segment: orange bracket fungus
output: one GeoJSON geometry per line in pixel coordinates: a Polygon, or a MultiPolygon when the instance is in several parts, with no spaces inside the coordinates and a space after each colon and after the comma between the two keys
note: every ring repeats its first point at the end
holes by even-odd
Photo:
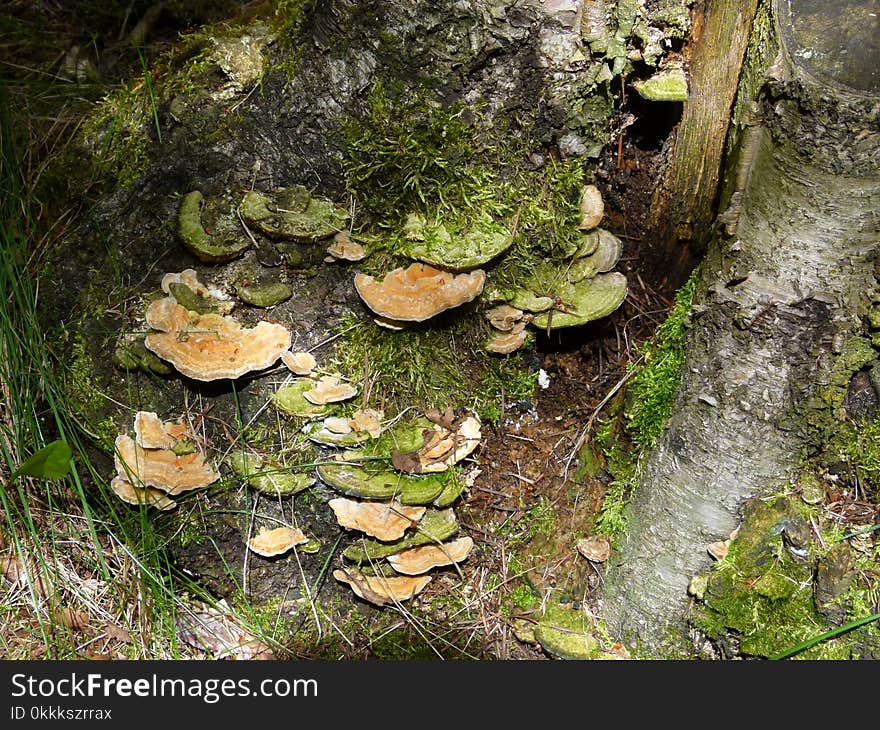
{"type": "Polygon", "coordinates": [[[448,309],[456,307],[473,300],[481,293],[485,282],[485,272],[479,268],[468,273],[456,274],[440,270],[423,263],[414,263],[407,267],[389,271],[381,281],[362,273],[356,275],[354,281],[358,293],[370,309],[381,317],[398,322],[418,322],[426,320],[448,309]]]}
{"type": "Polygon", "coordinates": [[[422,517],[427,509],[423,506],[406,506],[396,502],[388,503],[352,500],[347,498],[340,497],[329,500],[328,504],[334,512],[337,521],[342,527],[361,531],[380,540],[388,541],[402,538],[407,529],[414,526],[422,517]]]}
{"type": "Polygon", "coordinates": [[[473,547],[473,539],[467,536],[439,545],[425,545],[408,549],[396,554],[388,556],[385,560],[399,573],[409,575],[418,575],[423,574],[434,568],[459,563],[467,557],[473,547]]]}
{"type": "Polygon", "coordinates": [[[170,297],[151,302],[146,314],[147,325],[157,331],[146,336],[144,342],[147,349],[173,365],[182,374],[197,380],[208,381],[228,378],[235,379],[249,372],[264,369],[274,364],[291,345],[291,334],[283,325],[262,321],[252,328],[244,328],[236,320],[213,313],[199,314],[191,312],[170,297]]]}
{"type": "Polygon", "coordinates": [[[300,529],[283,526],[273,529],[261,528],[258,533],[247,542],[248,547],[254,552],[264,557],[271,557],[285,553],[297,545],[306,543],[310,540],[300,529]]]}
{"type": "Polygon", "coordinates": [[[111,481],[111,489],[124,501],[131,504],[142,504],[164,510],[173,509],[176,505],[169,497],[188,491],[208,486],[220,478],[220,474],[206,463],[204,455],[194,450],[188,442],[190,435],[182,424],[171,422],[164,422],[153,412],[140,411],[136,413],[134,420],[135,439],[123,433],[116,438],[114,461],[117,474],[111,481]],[[186,448],[180,449],[182,443],[186,448]]]}
{"type": "Polygon", "coordinates": [[[333,576],[336,580],[349,584],[356,595],[378,606],[382,606],[411,599],[425,588],[431,580],[431,576],[423,576],[411,577],[402,575],[390,577],[366,575],[354,569],[338,569],[333,571],[333,576]]]}

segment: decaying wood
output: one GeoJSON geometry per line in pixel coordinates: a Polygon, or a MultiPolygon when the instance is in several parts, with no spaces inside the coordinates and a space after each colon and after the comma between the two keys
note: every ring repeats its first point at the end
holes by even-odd
{"type": "Polygon", "coordinates": [[[677,264],[670,270],[689,271],[687,261],[692,254],[691,241],[700,246],[714,217],[725,143],[731,111],[758,1],[707,0],[705,8],[697,12],[694,20],[692,49],[689,61],[689,92],[672,146],[667,171],[655,195],[651,223],[661,236],[662,244],[657,251],[658,256],[677,264]]]}

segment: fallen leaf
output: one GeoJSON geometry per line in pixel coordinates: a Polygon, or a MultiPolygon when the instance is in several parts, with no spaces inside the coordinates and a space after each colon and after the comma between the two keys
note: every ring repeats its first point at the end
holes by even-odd
{"type": "Polygon", "coordinates": [[[124,643],[131,643],[132,638],[130,632],[123,628],[112,622],[109,622],[105,625],[104,630],[108,638],[123,642],[124,643]]]}

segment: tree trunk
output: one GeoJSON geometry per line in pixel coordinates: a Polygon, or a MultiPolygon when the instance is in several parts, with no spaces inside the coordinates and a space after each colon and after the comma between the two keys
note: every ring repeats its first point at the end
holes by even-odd
{"type": "Polygon", "coordinates": [[[742,136],[741,165],[735,176],[743,187],[731,196],[731,206],[702,266],[700,287],[693,308],[678,396],[665,432],[645,462],[633,501],[627,535],[606,578],[603,611],[612,634],[661,655],[684,650],[689,578],[708,567],[707,544],[726,539],[737,526],[743,501],[782,489],[798,467],[800,451],[818,437],[803,417],[812,397],[842,357],[840,344],[858,325],[858,306],[878,288],[873,269],[880,236],[880,138],[877,123],[879,53],[870,33],[877,21],[870,16],[870,0],[851,0],[845,7],[808,0],[773,0],[774,25],[780,51],[760,98],[761,121],[742,136]],[[846,65],[841,52],[848,47],[860,51],[849,54],[846,65]]]}
{"type": "Polygon", "coordinates": [[[724,148],[735,94],[758,0],[733,3],[726,0],[708,0],[696,14],[692,35],[692,50],[689,60],[689,92],[672,146],[668,169],[655,194],[651,224],[663,241],[654,254],[665,261],[665,267],[677,272],[690,271],[694,254],[692,242],[704,241],[715,212],[724,148]],[[677,263],[670,268],[669,261],[677,263]]]}

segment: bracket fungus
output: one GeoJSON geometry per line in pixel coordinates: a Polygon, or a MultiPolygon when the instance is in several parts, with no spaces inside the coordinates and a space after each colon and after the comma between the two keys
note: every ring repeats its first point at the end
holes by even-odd
{"type": "Polygon", "coordinates": [[[283,554],[297,545],[309,542],[309,538],[298,528],[283,526],[273,529],[261,528],[258,533],[247,542],[247,546],[254,552],[264,557],[272,557],[283,554]]]}
{"type": "Polygon", "coordinates": [[[609,315],[621,305],[627,295],[627,281],[625,276],[617,272],[603,274],[571,284],[566,284],[558,290],[558,296],[565,307],[537,314],[531,323],[538,328],[560,328],[580,325],[609,315]]]}
{"type": "Polygon", "coordinates": [[[260,308],[271,308],[289,299],[293,294],[292,289],[286,284],[280,281],[271,281],[254,284],[236,286],[236,293],[243,302],[249,305],[260,308]]]}
{"type": "Polygon", "coordinates": [[[428,473],[445,471],[475,450],[481,439],[481,424],[477,415],[468,415],[459,418],[448,428],[439,424],[433,424],[433,428],[424,430],[424,443],[419,449],[407,452],[395,451],[391,454],[393,466],[401,471],[411,473],[428,473]]]}
{"type": "Polygon", "coordinates": [[[579,202],[579,209],[581,216],[581,221],[578,228],[583,231],[588,231],[597,227],[601,221],[604,215],[604,203],[600,190],[594,185],[588,185],[583,188],[579,202]]]}
{"type": "Polygon", "coordinates": [[[485,349],[490,352],[498,354],[509,354],[517,350],[525,344],[527,337],[527,333],[525,329],[526,322],[522,321],[513,326],[512,330],[496,332],[492,338],[485,345],[485,349]]]}
{"type": "Polygon", "coordinates": [[[141,447],[130,436],[124,434],[117,436],[115,442],[115,464],[118,475],[138,486],[154,487],[174,496],[184,492],[209,486],[220,478],[219,473],[207,464],[203,453],[195,452],[179,456],[170,449],[154,449],[141,447]]]}
{"type": "Polygon", "coordinates": [[[424,505],[431,504],[443,494],[448,482],[440,475],[415,476],[394,471],[374,468],[369,471],[350,464],[326,463],[317,467],[317,472],[322,481],[343,494],[368,500],[395,499],[405,505],[424,505]]]}
{"type": "Polygon", "coordinates": [[[358,391],[357,387],[349,383],[343,382],[339,376],[331,375],[333,376],[321,376],[313,388],[303,391],[302,396],[312,404],[322,406],[331,403],[340,402],[351,398],[357,395],[358,391]]]}
{"type": "Polygon", "coordinates": [[[474,544],[473,539],[468,536],[464,536],[450,542],[437,545],[425,545],[408,549],[396,554],[387,556],[386,560],[396,572],[408,575],[418,575],[423,574],[436,567],[441,567],[458,563],[464,560],[469,554],[474,544]]]}
{"type": "Polygon", "coordinates": [[[479,268],[468,273],[456,274],[440,270],[423,263],[414,263],[407,267],[389,271],[381,281],[362,273],[356,275],[354,281],[358,293],[370,309],[381,317],[399,322],[418,322],[426,320],[448,309],[456,307],[473,300],[481,293],[485,282],[485,272],[479,268]]]}
{"type": "Polygon", "coordinates": [[[428,544],[435,544],[443,541],[455,534],[460,528],[453,508],[441,509],[428,509],[412,533],[396,541],[387,542],[369,538],[362,538],[352,544],[343,551],[342,556],[351,562],[364,563],[398,553],[410,548],[428,544]]]}
{"type": "Polygon", "coordinates": [[[317,361],[311,353],[302,351],[294,352],[286,349],[280,356],[283,364],[292,372],[297,375],[306,376],[310,374],[317,365],[317,361]]]}
{"type": "Polygon", "coordinates": [[[440,220],[428,222],[419,214],[409,214],[404,227],[404,243],[400,252],[409,257],[434,266],[459,271],[467,271],[487,263],[501,254],[512,245],[514,237],[506,228],[494,222],[490,215],[481,215],[470,227],[450,230],[449,226],[440,220]]]}
{"type": "Polygon", "coordinates": [[[354,262],[359,261],[365,258],[366,252],[363,246],[351,238],[350,234],[347,230],[343,230],[336,233],[333,238],[333,242],[328,246],[327,251],[330,261],[341,260],[354,262]]]}
{"type": "Polygon", "coordinates": [[[633,86],[644,99],[655,101],[674,101],[683,102],[688,100],[688,83],[684,69],[680,67],[669,67],[658,72],[647,79],[633,82],[633,86]]]}
{"type": "Polygon", "coordinates": [[[333,572],[334,579],[349,585],[357,596],[378,606],[382,606],[411,599],[425,588],[431,580],[431,576],[422,576],[412,577],[400,575],[391,577],[366,575],[359,571],[351,569],[338,569],[333,572]]]}
{"type": "Polygon", "coordinates": [[[279,388],[268,396],[271,402],[279,409],[290,415],[302,417],[310,417],[323,416],[331,410],[331,405],[318,405],[311,402],[304,397],[305,392],[314,389],[316,381],[308,377],[300,377],[295,379],[290,383],[279,388]]]}
{"type": "Polygon", "coordinates": [[[283,325],[262,321],[252,328],[244,328],[234,319],[217,314],[198,314],[190,312],[170,296],[150,303],[146,315],[147,324],[157,332],[146,335],[144,342],[147,349],[170,363],[183,375],[202,381],[237,378],[249,372],[264,369],[274,364],[291,344],[291,334],[283,325]]]}
{"type": "Polygon", "coordinates": [[[312,196],[305,186],[296,185],[279,189],[266,193],[253,190],[244,193],[239,209],[244,220],[266,236],[275,239],[287,239],[302,242],[312,242],[325,239],[346,228],[348,215],[332,201],[322,197],[312,196]]]}
{"type": "Polygon", "coordinates": [[[161,510],[171,510],[177,505],[169,497],[188,491],[208,486],[220,478],[219,473],[208,465],[203,454],[194,450],[189,442],[191,436],[183,425],[173,422],[162,422],[154,412],[139,411],[135,414],[134,427],[136,439],[121,433],[115,440],[114,462],[116,473],[110,484],[114,492],[126,503],[154,506],[161,510]],[[174,452],[182,444],[186,444],[187,448],[179,449],[182,453],[174,452]]]}
{"type": "Polygon", "coordinates": [[[508,332],[513,330],[517,323],[523,319],[524,314],[523,310],[514,307],[507,304],[502,304],[485,312],[485,317],[494,329],[504,332],[508,332]]]}
{"type": "Polygon", "coordinates": [[[248,484],[259,492],[274,496],[288,496],[301,492],[316,482],[313,472],[295,471],[272,460],[266,459],[259,454],[241,449],[231,451],[226,460],[228,464],[236,475],[246,480],[248,484]]]}
{"type": "Polygon", "coordinates": [[[426,512],[425,506],[407,506],[397,502],[358,501],[340,497],[329,500],[328,504],[333,511],[339,524],[346,529],[357,530],[383,541],[390,541],[402,538],[406,530],[416,525],[426,512]]]}
{"type": "Polygon", "coordinates": [[[162,511],[168,511],[177,507],[177,503],[160,490],[150,487],[137,487],[133,485],[126,479],[117,475],[110,481],[110,487],[118,497],[128,504],[152,506],[162,511]]]}
{"type": "Polygon", "coordinates": [[[250,239],[243,235],[234,210],[235,204],[225,196],[206,199],[200,191],[194,190],[182,197],[178,214],[178,233],[185,248],[200,260],[207,263],[223,263],[238,258],[251,244],[250,239]]]}
{"type": "Polygon", "coordinates": [[[181,441],[189,437],[186,425],[173,422],[163,422],[155,412],[139,411],[135,414],[134,423],[135,438],[138,445],[147,449],[172,449],[181,441]]]}
{"type": "Polygon", "coordinates": [[[163,292],[167,295],[174,296],[170,285],[177,284],[182,284],[188,287],[198,296],[203,297],[208,295],[208,289],[198,278],[197,272],[193,269],[189,268],[177,273],[171,272],[164,274],[161,280],[160,286],[163,292]]]}

